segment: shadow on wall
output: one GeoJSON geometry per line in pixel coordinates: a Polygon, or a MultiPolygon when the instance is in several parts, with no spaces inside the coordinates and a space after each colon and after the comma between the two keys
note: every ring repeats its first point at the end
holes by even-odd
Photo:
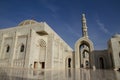
{"type": "Polygon", "coordinates": [[[107,51],[108,50],[94,50],[96,51],[92,51],[92,53],[91,57],[93,65],[97,68],[95,69],[113,69],[113,64],[112,66],[111,62],[112,64],[111,59],[107,51]]]}

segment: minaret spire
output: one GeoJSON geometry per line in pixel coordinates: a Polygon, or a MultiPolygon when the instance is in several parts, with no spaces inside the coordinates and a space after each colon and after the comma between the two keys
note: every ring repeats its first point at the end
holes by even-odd
{"type": "Polygon", "coordinates": [[[82,14],[82,37],[87,37],[88,38],[87,25],[86,21],[85,14],[82,14]]]}

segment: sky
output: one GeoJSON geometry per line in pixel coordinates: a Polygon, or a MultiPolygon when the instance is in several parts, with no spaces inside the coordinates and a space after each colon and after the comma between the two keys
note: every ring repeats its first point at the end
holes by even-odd
{"type": "Polygon", "coordinates": [[[89,38],[93,41],[94,47],[97,50],[107,49],[107,42],[114,34],[119,33],[120,33],[120,0],[0,0],[0,29],[14,27],[24,20],[33,19],[39,22],[45,22],[56,32],[60,35],[62,39],[66,42],[74,49],[74,45],[77,40],[82,36],[82,32],[81,27],[82,27],[81,20],[81,15],[84,13],[86,15],[88,31],[89,38]]]}

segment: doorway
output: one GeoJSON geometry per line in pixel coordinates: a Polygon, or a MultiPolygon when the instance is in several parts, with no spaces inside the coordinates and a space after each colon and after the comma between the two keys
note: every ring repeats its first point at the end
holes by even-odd
{"type": "Polygon", "coordinates": [[[34,69],[37,69],[38,65],[38,62],[34,62],[34,69]]]}
{"type": "Polygon", "coordinates": [[[45,69],[45,62],[39,62],[40,64],[41,69],[45,69]]]}
{"type": "Polygon", "coordinates": [[[45,62],[41,62],[41,66],[43,70],[45,67],[45,62]]]}
{"type": "Polygon", "coordinates": [[[71,58],[68,58],[68,68],[71,68],[71,58]]]}
{"type": "Polygon", "coordinates": [[[104,69],[104,60],[101,56],[99,59],[100,64],[99,62],[100,65],[100,69],[104,69]]]}

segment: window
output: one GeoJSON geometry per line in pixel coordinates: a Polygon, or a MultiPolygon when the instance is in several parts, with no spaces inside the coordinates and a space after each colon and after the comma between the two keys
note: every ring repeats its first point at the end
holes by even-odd
{"type": "Polygon", "coordinates": [[[8,46],[7,44],[6,50],[7,54],[9,52],[10,48],[9,44],[8,46]]]}
{"type": "Polygon", "coordinates": [[[22,44],[20,50],[20,52],[24,52],[24,44],[22,44]]]}

